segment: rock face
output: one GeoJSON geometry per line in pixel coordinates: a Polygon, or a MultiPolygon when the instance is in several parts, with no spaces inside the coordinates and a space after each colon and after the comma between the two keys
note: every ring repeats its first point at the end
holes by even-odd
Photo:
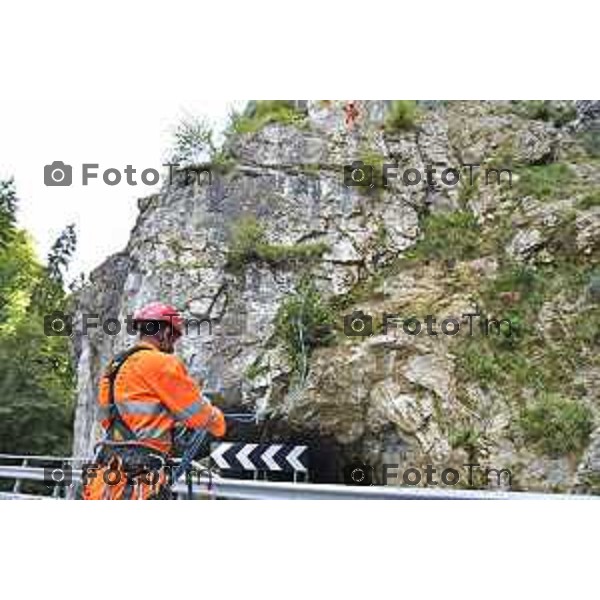
{"type": "MultiPolygon", "coordinates": [[[[269,123],[255,132],[230,136],[224,148],[229,158],[227,167],[213,168],[212,181],[186,181],[182,174],[155,196],[140,201],[140,212],[127,248],[101,265],[76,299],[80,330],[83,313],[124,319],[145,302],[161,299],[179,307],[188,319],[209,319],[191,328],[177,350],[193,375],[204,380],[206,388],[222,391],[226,406],[255,410],[262,419],[260,435],[265,439],[308,439],[323,468],[313,478],[340,481],[342,464],[355,458],[377,466],[387,462],[409,465],[461,465],[475,455],[482,464],[515,470],[513,488],[568,489],[575,483],[576,467],[572,460],[539,456],[521,445],[510,432],[520,400],[457,377],[454,336],[411,335],[399,327],[384,333],[378,328],[367,338],[344,336],[343,317],[359,309],[375,317],[387,313],[414,314],[433,307],[440,320],[477,309],[474,287],[493,276],[502,258],[489,251],[457,264],[412,263],[381,276],[420,243],[425,216],[471,213],[479,225],[494,228],[510,219],[505,251],[512,261],[538,263],[554,260],[553,232],[565,212],[573,211],[577,198],[559,198],[555,206],[509,192],[504,185],[479,186],[470,194],[462,180],[453,186],[424,178],[427,167],[459,169],[466,164],[495,165],[510,154],[510,165],[543,165],[570,149],[571,133],[549,122],[524,118],[504,103],[436,103],[421,106],[417,125],[396,131],[383,128],[390,106],[387,102],[358,103],[359,115],[352,130],[345,128],[342,102],[307,102],[307,116],[300,124],[269,123]],[[337,306],[334,341],[308,354],[304,376],[299,377],[276,328],[277,312],[308,278],[325,302],[337,306]],[[241,225],[250,217],[261,226],[263,244],[280,250],[320,244],[319,255],[293,260],[269,260],[253,255],[234,268],[230,255],[241,225]],[[346,186],[343,167],[359,160],[398,163],[397,177],[390,176],[385,188],[374,173],[375,187],[346,186]],[[452,433],[461,422],[478,423],[478,442],[456,446],[452,433]],[[408,186],[401,176],[409,168],[424,174],[420,183],[408,186]],[[368,290],[359,297],[354,292],[362,286],[368,290]]],[[[79,387],[74,449],[75,456],[89,456],[99,433],[95,427],[95,394],[100,372],[112,354],[134,341],[124,330],[112,337],[97,329],[75,338],[79,387]]],[[[576,252],[596,253],[598,238],[598,208],[575,215],[576,252]]],[[[582,128],[595,106],[580,106],[582,128]]],[[[595,395],[590,392],[588,405],[595,407],[595,395]]],[[[584,177],[598,177],[593,168],[584,177]]]]}

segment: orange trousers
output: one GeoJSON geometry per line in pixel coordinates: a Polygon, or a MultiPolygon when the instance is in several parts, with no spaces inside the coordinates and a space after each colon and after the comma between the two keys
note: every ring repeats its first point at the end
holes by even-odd
{"type": "Polygon", "coordinates": [[[87,500],[125,500],[170,499],[172,495],[170,489],[167,467],[159,461],[147,461],[147,455],[134,450],[127,450],[124,454],[119,452],[110,452],[96,464],[84,466],[82,470],[82,484],[81,498],[87,500]]]}

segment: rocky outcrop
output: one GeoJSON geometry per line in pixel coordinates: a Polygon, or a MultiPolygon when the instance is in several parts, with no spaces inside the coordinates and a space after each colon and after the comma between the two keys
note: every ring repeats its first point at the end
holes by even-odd
{"type": "MultiPolygon", "coordinates": [[[[482,465],[514,469],[513,488],[568,489],[575,483],[576,465],[568,458],[545,458],[525,447],[511,429],[522,400],[460,377],[458,336],[411,335],[400,328],[383,333],[376,317],[388,313],[424,316],[431,309],[441,319],[460,315],[477,310],[477,286],[492,278],[505,258],[485,249],[479,256],[453,263],[402,263],[423,237],[424,217],[467,211],[490,235],[504,227],[506,256],[519,263],[551,264],[558,251],[553,236],[567,214],[574,216],[576,252],[594,254],[599,236],[597,209],[576,211],[577,195],[545,202],[518,193],[516,169],[513,185],[465,185],[467,163],[493,167],[543,165],[565,155],[572,142],[571,134],[550,122],[526,119],[507,103],[440,103],[422,106],[419,124],[399,131],[384,128],[389,103],[361,103],[355,128],[346,130],[341,102],[308,102],[304,122],[291,124],[271,123],[253,133],[230,136],[224,148],[229,158],[227,168],[214,169],[212,183],[177,179],[154,197],[140,201],[140,213],[127,248],[97,269],[77,299],[79,315],[92,312],[121,320],[145,303],[161,297],[178,306],[187,317],[211,319],[182,340],[179,352],[194,376],[203,379],[207,388],[221,390],[227,406],[255,409],[262,420],[262,438],[293,437],[310,439],[316,453],[328,454],[336,466],[351,458],[380,463],[461,465],[475,457],[482,465]],[[279,308],[308,278],[324,300],[338,307],[332,344],[316,348],[309,356],[304,376],[299,376],[275,327],[279,308]],[[239,224],[250,216],[261,225],[265,244],[280,250],[318,243],[323,250],[315,256],[285,260],[250,259],[233,269],[230,252],[239,224]],[[373,164],[397,162],[399,175],[382,187],[375,172],[374,187],[345,186],[343,167],[358,160],[373,164]],[[344,336],[343,317],[358,309],[375,316],[374,335],[364,338],[344,336]],[[438,172],[435,182],[407,185],[400,174],[409,167],[423,173],[432,165],[438,172]],[[463,176],[457,185],[446,185],[438,178],[443,169],[463,167],[463,176]],[[470,443],[456,443],[457,433],[467,426],[477,431],[470,443]]],[[[95,439],[93,429],[95,392],[100,370],[114,352],[132,342],[126,331],[111,337],[97,330],[76,340],[79,395],[75,429],[75,455],[89,455],[95,439]]],[[[340,479],[339,469],[320,479],[340,479]]],[[[593,167],[587,177],[599,175],[593,167]]]]}

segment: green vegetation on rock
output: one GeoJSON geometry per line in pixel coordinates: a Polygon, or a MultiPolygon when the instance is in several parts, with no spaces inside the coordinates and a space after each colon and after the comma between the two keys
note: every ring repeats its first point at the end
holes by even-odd
{"type": "Polygon", "coordinates": [[[239,134],[252,133],[261,129],[265,126],[271,123],[275,123],[299,125],[305,121],[305,115],[295,107],[293,102],[285,100],[262,100],[255,102],[253,110],[242,114],[235,113],[231,115],[231,126],[234,132],[239,134]]]}
{"type": "Polygon", "coordinates": [[[475,455],[480,438],[480,433],[469,427],[460,427],[451,431],[449,437],[450,445],[454,448],[464,448],[470,455],[475,455]]]}
{"type": "Polygon", "coordinates": [[[279,309],[276,319],[276,328],[275,337],[283,342],[295,372],[299,374],[305,374],[308,367],[307,362],[312,350],[318,346],[327,345],[332,339],[332,328],[334,321],[334,314],[330,307],[323,299],[312,283],[303,282],[296,293],[284,300],[279,309]]]}
{"type": "Polygon", "coordinates": [[[229,152],[222,148],[217,150],[212,154],[211,158],[210,167],[214,169],[217,173],[224,174],[229,172],[235,167],[236,163],[236,159],[229,152]]]}
{"type": "Polygon", "coordinates": [[[574,104],[558,103],[554,101],[540,100],[529,100],[527,101],[515,101],[514,104],[517,114],[529,119],[550,122],[559,127],[563,126],[572,121],[578,116],[574,104]]]}
{"type": "Polygon", "coordinates": [[[574,393],[573,373],[586,364],[596,340],[600,317],[600,311],[597,306],[580,310],[570,317],[550,323],[544,332],[537,325],[540,311],[545,303],[561,294],[568,294],[564,301],[572,301],[585,292],[591,268],[565,262],[537,267],[508,264],[477,293],[481,313],[488,318],[509,319],[512,325],[512,335],[475,335],[461,339],[454,349],[457,359],[457,373],[461,381],[476,381],[484,388],[497,387],[512,398],[518,398],[526,387],[540,392],[574,393]]]}
{"type": "Polygon", "coordinates": [[[600,189],[596,189],[591,192],[587,194],[577,202],[577,208],[582,210],[586,210],[595,207],[600,206],[600,189]]]}
{"type": "Polygon", "coordinates": [[[474,215],[469,211],[448,213],[430,214],[424,217],[421,222],[422,230],[422,236],[418,244],[406,255],[413,259],[438,260],[463,260],[477,258],[479,251],[481,230],[474,215]]]}
{"type": "MultiPolygon", "coordinates": [[[[189,116],[180,120],[174,129],[169,154],[169,162],[173,165],[178,164],[182,166],[175,168],[175,172],[182,171],[186,168],[192,170],[197,169],[199,173],[204,169],[223,174],[229,172],[236,163],[235,159],[225,147],[219,147],[215,142],[214,132],[205,119],[193,116],[189,116]]],[[[190,174],[188,178],[188,182],[194,181],[197,177],[190,174]]]]}
{"type": "Polygon", "coordinates": [[[408,100],[393,100],[390,106],[385,119],[385,128],[389,131],[399,131],[412,129],[416,125],[419,114],[419,110],[416,101],[408,100]]]}
{"type": "Polygon", "coordinates": [[[387,158],[377,150],[367,145],[363,145],[359,152],[359,160],[366,166],[363,170],[367,178],[369,177],[368,168],[372,168],[372,180],[370,185],[356,185],[355,190],[364,195],[379,194],[384,187],[383,174],[383,166],[388,162],[393,162],[387,158]]]}
{"type": "Polygon", "coordinates": [[[541,396],[529,406],[525,407],[520,414],[518,425],[527,444],[531,445],[543,453],[552,456],[558,456],[573,452],[580,452],[585,446],[593,429],[593,421],[591,411],[587,406],[572,400],[567,400],[558,396],[546,394],[541,396]]]}
{"type": "Polygon", "coordinates": [[[256,218],[249,216],[242,219],[235,224],[232,231],[232,238],[228,254],[228,264],[235,271],[243,270],[244,266],[252,262],[263,262],[273,266],[296,262],[309,262],[320,257],[328,248],[327,244],[319,242],[312,243],[306,242],[294,245],[278,244],[271,244],[266,241],[266,236],[263,228],[256,218]]]}
{"type": "Polygon", "coordinates": [[[245,372],[245,376],[247,379],[252,381],[265,374],[269,372],[269,367],[262,363],[262,354],[247,368],[245,372]]]}
{"type": "Polygon", "coordinates": [[[575,175],[571,169],[566,165],[561,163],[550,163],[552,164],[530,166],[522,169],[519,173],[520,177],[517,186],[518,191],[523,195],[529,196],[533,196],[540,199],[553,199],[558,198],[563,194],[575,183],[576,179],[575,175]]]}
{"type": "Polygon", "coordinates": [[[197,117],[185,117],[179,121],[173,132],[173,137],[172,146],[169,159],[170,163],[181,163],[186,165],[197,164],[208,161],[210,157],[216,152],[213,136],[213,132],[210,126],[204,119],[197,117]]]}

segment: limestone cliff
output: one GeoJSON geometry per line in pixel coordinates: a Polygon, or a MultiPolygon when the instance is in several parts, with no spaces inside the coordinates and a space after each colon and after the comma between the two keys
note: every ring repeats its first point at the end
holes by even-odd
{"type": "MultiPolygon", "coordinates": [[[[193,374],[203,379],[207,388],[221,390],[227,405],[255,409],[263,421],[254,434],[266,439],[308,439],[317,458],[314,479],[341,480],[340,467],[349,460],[412,465],[461,465],[470,460],[493,468],[511,468],[513,489],[595,489],[598,433],[590,434],[598,422],[599,396],[597,267],[600,233],[598,103],[426,102],[408,108],[393,102],[359,102],[353,127],[347,128],[343,102],[317,101],[295,106],[294,118],[258,120],[256,106],[248,108],[243,127],[231,132],[212,170],[212,182],[180,176],[157,195],[139,201],[139,215],[127,248],[98,268],[77,298],[77,311],[122,319],[145,302],[160,298],[178,306],[189,317],[210,317],[211,332],[205,324],[182,340],[179,352],[193,374]],[[410,335],[401,326],[382,332],[382,314],[391,313],[420,318],[434,314],[437,321],[475,311],[516,322],[519,331],[511,338],[465,334],[464,318],[459,335],[410,335]],[[400,175],[381,181],[381,165],[396,162],[399,170],[464,169],[456,186],[437,180],[409,186],[400,175]],[[374,167],[373,187],[345,186],[343,166],[359,160],[374,167]],[[374,317],[372,336],[345,336],[344,317],[358,310],[374,317]],[[512,181],[484,182],[482,168],[511,169],[512,181]],[[317,309],[333,318],[329,326],[302,321],[317,309]],[[465,164],[482,165],[472,184],[465,175],[465,164]],[[285,328],[285,316],[298,319],[298,328],[285,328]],[[539,428],[552,418],[561,421],[546,431],[539,428]],[[303,332],[305,339],[293,340],[293,331],[303,332]]],[[[99,373],[113,352],[132,343],[126,332],[112,338],[97,330],[75,339],[79,388],[74,455],[89,455],[96,436],[94,400],[99,373]]]]}

